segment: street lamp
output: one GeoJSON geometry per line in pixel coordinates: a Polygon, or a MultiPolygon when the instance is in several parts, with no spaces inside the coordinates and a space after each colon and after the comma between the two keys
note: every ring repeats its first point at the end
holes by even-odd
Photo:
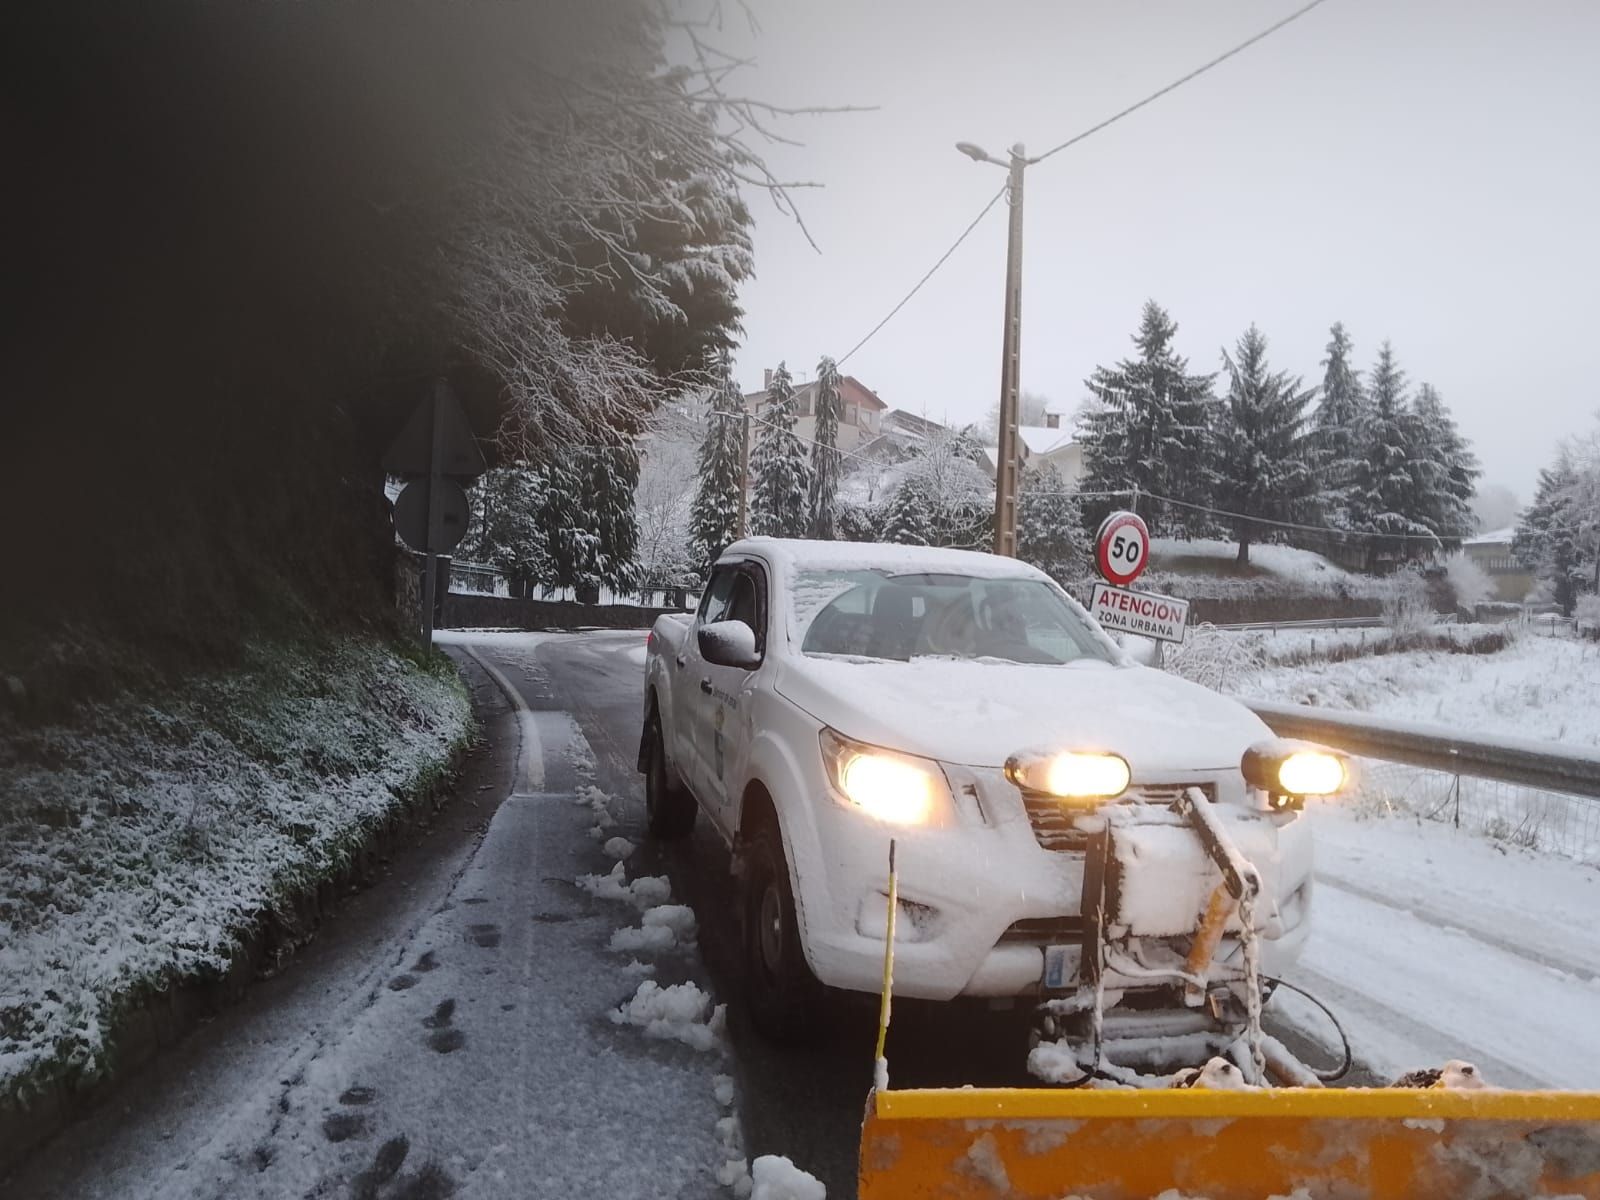
{"type": "Polygon", "coordinates": [[[956,148],[974,161],[1008,167],[1007,199],[1010,212],[1004,314],[993,550],[997,555],[1016,557],[1017,549],[1018,450],[1022,226],[1023,216],[1023,172],[1030,163],[1020,142],[1009,151],[1009,162],[997,158],[971,142],[957,142],[956,148]]]}

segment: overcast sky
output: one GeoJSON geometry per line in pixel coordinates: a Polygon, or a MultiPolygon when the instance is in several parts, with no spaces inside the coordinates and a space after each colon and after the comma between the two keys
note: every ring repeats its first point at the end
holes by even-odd
{"type": "MultiPolygon", "coordinates": [[[[1507,483],[1526,500],[1557,438],[1589,426],[1600,401],[1593,364],[1600,248],[1595,219],[1600,165],[1600,4],[1592,0],[1332,0],[1154,105],[1027,171],[1022,387],[1075,406],[1091,368],[1127,354],[1142,300],[1152,296],[1171,311],[1193,368],[1208,371],[1252,320],[1269,336],[1274,361],[1317,383],[1330,322],[1345,321],[1364,369],[1387,336],[1412,381],[1437,385],[1483,460],[1487,482],[1507,483]]],[[[780,359],[809,379],[821,354],[843,355],[904,295],[1003,183],[1003,170],[962,158],[952,143],[971,139],[998,155],[1018,139],[1036,154],[1169,82],[1298,7],[1300,0],[1094,0],[750,0],[762,28],[752,43],[731,27],[721,40],[758,57],[741,81],[744,92],[781,104],[877,104],[879,111],[791,119],[780,127],[806,145],[769,147],[768,162],[780,173],[825,185],[798,195],[821,254],[763,197],[755,197],[757,278],[743,289],[747,336],[735,368],[750,388],[780,359]]],[[[1005,231],[1002,203],[907,307],[844,366],[892,405],[956,421],[981,421],[997,398],[1005,231]]]]}

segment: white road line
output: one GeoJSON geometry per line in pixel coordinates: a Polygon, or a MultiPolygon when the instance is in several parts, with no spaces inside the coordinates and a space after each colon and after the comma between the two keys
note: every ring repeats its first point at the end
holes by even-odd
{"type": "Polygon", "coordinates": [[[496,683],[506,695],[517,711],[520,733],[519,763],[514,778],[513,795],[536,794],[543,792],[545,779],[542,743],[536,725],[535,714],[527,705],[520,692],[496,666],[478,653],[471,644],[461,647],[496,683]]]}

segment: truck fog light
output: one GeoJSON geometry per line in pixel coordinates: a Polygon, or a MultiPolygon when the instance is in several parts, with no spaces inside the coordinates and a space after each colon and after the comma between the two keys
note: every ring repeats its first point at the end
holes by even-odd
{"type": "Polygon", "coordinates": [[[823,756],[830,780],[837,792],[867,815],[885,823],[904,825],[920,825],[930,823],[938,797],[947,790],[935,764],[851,741],[825,728],[821,736],[823,756]]]}
{"type": "Polygon", "coordinates": [[[1269,808],[1280,810],[1298,808],[1300,799],[1310,796],[1329,796],[1344,790],[1350,781],[1345,755],[1310,743],[1285,739],[1274,739],[1251,746],[1244,754],[1241,769],[1247,783],[1267,795],[1269,808]]]}
{"type": "Polygon", "coordinates": [[[1015,754],[1007,761],[1005,770],[1008,779],[1024,792],[1048,795],[1064,800],[1097,802],[1115,798],[1126,790],[1131,779],[1131,771],[1125,760],[1118,755],[1100,752],[1073,751],[1054,754],[1015,754]]]}

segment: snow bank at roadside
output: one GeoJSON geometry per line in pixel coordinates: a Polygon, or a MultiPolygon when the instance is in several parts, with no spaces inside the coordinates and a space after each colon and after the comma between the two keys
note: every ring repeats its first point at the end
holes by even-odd
{"type": "Polygon", "coordinates": [[[717,1045],[725,1020],[725,1005],[712,1005],[710,997],[691,981],[664,987],[649,979],[641,983],[632,998],[608,1015],[613,1024],[636,1026],[649,1038],[679,1041],[697,1050],[708,1051],[717,1045]]]}
{"type": "Polygon", "coordinates": [[[243,648],[244,665],[229,674],[189,677],[165,691],[86,700],[60,723],[28,725],[0,719],[0,1097],[24,1098],[53,1078],[103,1071],[117,1019],[137,997],[191,976],[219,976],[265,910],[346,864],[369,835],[441,768],[473,727],[470,704],[453,671],[431,671],[384,643],[350,639],[324,646],[251,644],[243,648]]]}

